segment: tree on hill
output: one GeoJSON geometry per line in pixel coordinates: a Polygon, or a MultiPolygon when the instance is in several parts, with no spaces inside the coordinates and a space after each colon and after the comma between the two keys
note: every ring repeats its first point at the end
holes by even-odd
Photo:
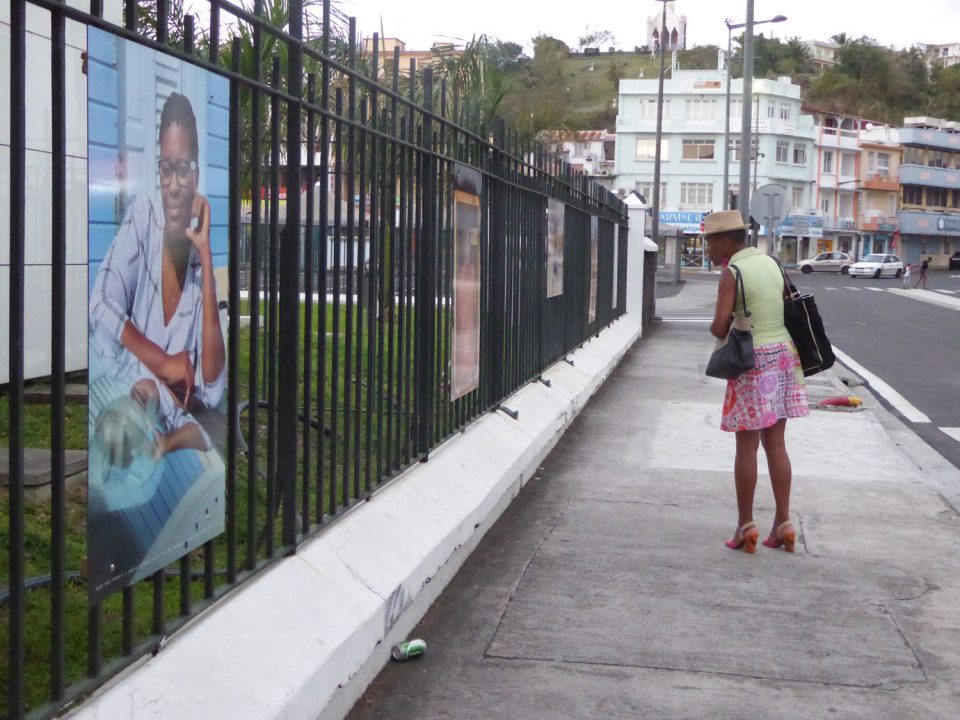
{"type": "Polygon", "coordinates": [[[932,116],[954,119],[960,119],[960,65],[955,65],[948,68],[937,68],[933,73],[933,88],[927,110],[932,116]]]}
{"type": "Polygon", "coordinates": [[[606,43],[615,42],[614,34],[608,30],[590,30],[589,24],[586,30],[586,34],[579,38],[578,45],[581,51],[587,47],[600,47],[606,43]]]}

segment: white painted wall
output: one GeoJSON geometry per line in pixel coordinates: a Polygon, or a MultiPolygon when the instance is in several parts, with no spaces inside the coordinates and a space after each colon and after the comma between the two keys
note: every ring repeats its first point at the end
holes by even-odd
{"type": "MultiPolygon", "coordinates": [[[[25,294],[26,322],[25,345],[25,378],[49,375],[51,363],[51,238],[52,164],[50,33],[50,13],[27,3],[26,160],[27,201],[25,212],[26,263],[25,294]]],[[[67,263],[66,370],[71,371],[86,368],[87,246],[87,155],[86,76],[82,73],[81,55],[86,49],[86,28],[78,22],[66,22],[67,184],[66,191],[67,227],[67,263]]],[[[10,61],[10,2],[0,2],[0,87],[0,188],[10,188],[10,89],[8,68],[10,61]]],[[[0,385],[9,382],[9,333],[10,225],[9,202],[0,202],[0,327],[0,385]]],[[[122,0],[104,0],[105,18],[117,24],[122,22],[122,0]]],[[[87,9],[90,4],[84,0],[66,0],[70,6],[87,9]]]]}

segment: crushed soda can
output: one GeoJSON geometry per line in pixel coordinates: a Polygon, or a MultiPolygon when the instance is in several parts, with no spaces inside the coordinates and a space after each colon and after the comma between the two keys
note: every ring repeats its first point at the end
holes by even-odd
{"type": "Polygon", "coordinates": [[[394,645],[391,652],[392,658],[397,661],[403,661],[417,657],[423,654],[426,649],[426,643],[421,639],[415,639],[394,645]]]}

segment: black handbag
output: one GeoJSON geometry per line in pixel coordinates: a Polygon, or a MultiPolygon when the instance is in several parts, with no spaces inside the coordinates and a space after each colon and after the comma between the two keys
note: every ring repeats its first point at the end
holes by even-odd
{"type": "Polygon", "coordinates": [[[811,293],[800,293],[791,281],[781,264],[780,268],[784,278],[784,322],[797,350],[804,376],[810,376],[834,366],[835,358],[831,344],[827,337],[814,297],[811,293]]]}
{"type": "Polygon", "coordinates": [[[711,355],[705,372],[707,376],[723,379],[732,379],[755,367],[755,363],[750,313],[747,307],[741,273],[734,265],[729,266],[736,276],[737,287],[740,292],[744,314],[738,317],[735,312],[727,337],[718,340],[715,349],[711,355]]]}

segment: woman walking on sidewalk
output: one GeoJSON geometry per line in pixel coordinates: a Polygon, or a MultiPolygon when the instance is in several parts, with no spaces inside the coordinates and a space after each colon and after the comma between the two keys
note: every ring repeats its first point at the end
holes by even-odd
{"type": "Polygon", "coordinates": [[[722,266],[715,315],[709,331],[717,338],[726,338],[734,311],[750,311],[756,367],[737,378],[728,380],[723,409],[721,429],[736,433],[735,480],[738,509],[738,525],[733,538],[726,543],[728,547],[754,553],[760,533],[753,519],[753,505],[757,474],[757,454],[760,444],[764,448],[776,506],[772,529],[763,544],[768,547],[784,546],[789,553],[794,551],[796,532],[790,520],[789,511],[792,470],[785,443],[786,419],[808,415],[807,396],[800,362],[789,334],[784,325],[784,280],[780,267],[775,260],[746,245],[746,228],[738,211],[713,212],[704,220],[704,234],[711,263],[722,266]],[[741,274],[747,307],[743,308],[736,292],[736,278],[727,265],[734,265],[741,274]]]}

